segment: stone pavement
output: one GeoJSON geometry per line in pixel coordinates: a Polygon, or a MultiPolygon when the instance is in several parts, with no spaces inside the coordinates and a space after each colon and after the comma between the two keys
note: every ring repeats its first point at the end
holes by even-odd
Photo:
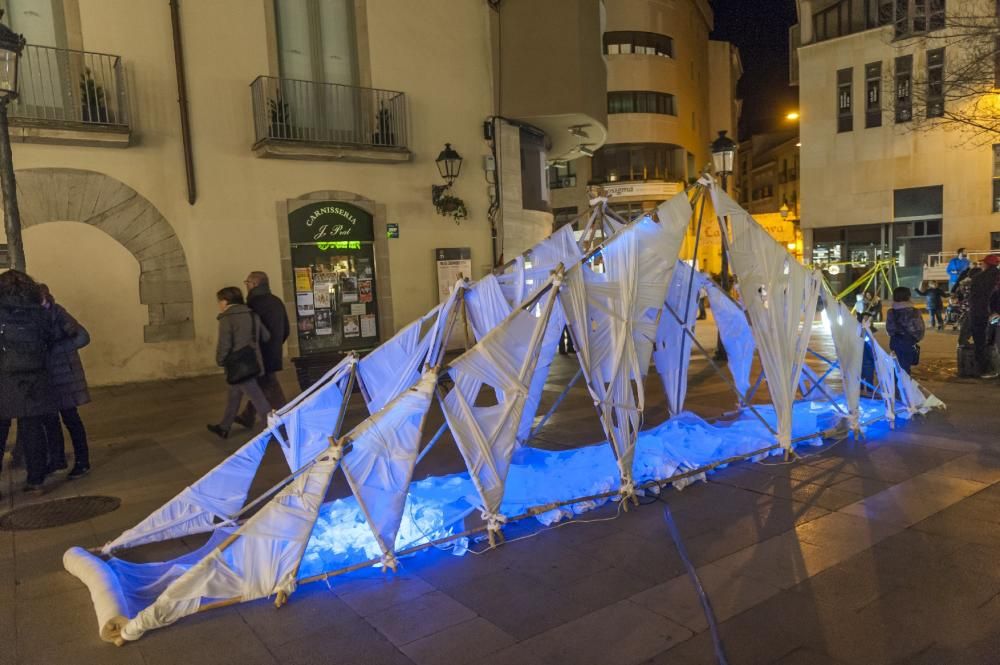
{"type": "MultiPolygon", "coordinates": [[[[371,569],[300,588],[281,611],[265,600],[197,615],[119,649],[100,641],[88,591],[61,568],[61,554],[71,545],[97,546],[139,520],[237,447],[247,434],[222,442],[203,430],[222,411],[222,378],[205,378],[101,389],[83,413],[92,434],[94,473],[75,484],[54,482],[46,497],[26,499],[15,491],[20,474],[3,473],[0,508],[75,494],[110,494],[124,499],[119,511],[79,524],[35,532],[0,533],[0,664],[200,664],[550,664],[597,665],[714,663],[715,656],[704,613],[664,523],[663,503],[654,502],[621,516],[609,505],[565,526],[544,530],[526,522],[507,527],[508,544],[495,551],[459,557],[435,549],[404,560],[400,574],[388,578],[371,569]]],[[[954,356],[954,336],[930,332],[917,373],[950,407],[894,431],[875,427],[869,440],[805,450],[806,459],[786,465],[778,459],[736,465],[680,492],[663,493],[715,612],[730,664],[1000,663],[1000,384],[949,378],[945,369],[954,356]]],[[[578,385],[542,434],[541,445],[556,448],[602,439],[585,389],[578,385]]],[[[732,396],[703,359],[693,361],[689,407],[702,415],[716,415],[733,405],[732,396]]],[[[420,475],[460,468],[452,442],[441,440],[420,475]]],[[[543,407],[549,405],[577,368],[559,358],[543,407]]],[[[658,424],[665,413],[657,377],[649,378],[647,421],[658,424]]],[[[283,474],[278,454],[269,456],[254,487],[262,488],[283,474]]],[[[356,423],[363,415],[357,396],[349,418],[356,423]]],[[[710,348],[715,334],[708,326],[698,334],[710,348]]],[[[170,556],[163,548],[137,557],[170,556]]]]}

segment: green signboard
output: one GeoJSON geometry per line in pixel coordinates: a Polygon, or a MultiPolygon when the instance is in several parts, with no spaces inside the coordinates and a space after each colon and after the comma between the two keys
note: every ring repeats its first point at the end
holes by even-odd
{"type": "Polygon", "coordinates": [[[338,247],[335,243],[345,243],[355,241],[370,241],[374,240],[372,215],[358,207],[344,202],[324,201],[310,204],[289,213],[289,236],[291,244],[322,244],[328,247],[338,247]]]}

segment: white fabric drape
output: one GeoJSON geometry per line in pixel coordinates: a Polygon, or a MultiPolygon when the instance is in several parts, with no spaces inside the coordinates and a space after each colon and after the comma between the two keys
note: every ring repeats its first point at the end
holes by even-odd
{"type": "Polygon", "coordinates": [[[826,313],[837,357],[842,380],[842,385],[848,409],[850,424],[853,430],[859,426],[861,375],[864,346],[864,330],[848,307],[838,300],[829,289],[825,288],[826,313]]]}
{"type": "Polygon", "coordinates": [[[670,416],[679,415],[683,410],[687,387],[687,377],[692,345],[689,333],[693,335],[698,311],[698,298],[706,277],[683,261],[676,261],[664,308],[658,325],[652,358],[663,384],[670,416]]]}
{"type": "Polygon", "coordinates": [[[298,566],[339,458],[332,448],[307,470],[290,483],[237,531],[236,538],[224,549],[217,548],[171,583],[154,603],[141,611],[125,625],[120,636],[127,640],[136,640],[149,630],[167,625],[195,612],[206,602],[236,598],[246,601],[268,596],[278,592],[290,593],[295,589],[298,566]]]}
{"type": "Polygon", "coordinates": [[[425,415],[430,405],[437,382],[437,371],[429,369],[414,387],[402,394],[375,417],[370,417],[347,436],[352,448],[344,457],[341,467],[383,553],[383,563],[395,569],[395,541],[402,520],[404,507],[419,449],[425,415]]]}
{"type": "Polygon", "coordinates": [[[893,357],[880,345],[871,331],[866,326],[866,341],[869,345],[873,353],[875,362],[875,370],[878,387],[885,405],[885,414],[890,427],[894,426],[895,419],[896,371],[896,363],[893,357]]]}
{"type": "Polygon", "coordinates": [[[739,390],[741,400],[745,400],[751,386],[750,379],[756,344],[744,309],[709,279],[705,284],[713,317],[726,351],[727,360],[726,364],[734,383],[739,390]]]}
{"type": "Polygon", "coordinates": [[[898,387],[902,403],[906,406],[908,415],[925,414],[935,408],[945,408],[945,404],[931,393],[925,393],[919,383],[903,370],[898,361],[894,359],[896,383],[898,387]]]}
{"type": "Polygon", "coordinates": [[[732,227],[732,239],[728,246],[734,272],[738,277],[744,306],[748,313],[770,393],[778,418],[778,443],[787,449],[791,445],[792,407],[816,312],[821,276],[804,268],[747,213],[726,194],[713,186],[711,190],[715,209],[719,216],[729,216],[732,227]]]}
{"type": "Polygon", "coordinates": [[[442,400],[442,407],[450,429],[483,502],[483,512],[492,532],[502,518],[499,513],[510,463],[533,375],[538,371],[537,358],[561,282],[561,275],[550,277],[552,287],[537,310],[515,310],[472,348],[450,364],[448,372],[456,385],[442,400]],[[485,399],[495,403],[477,406],[483,388],[487,388],[485,399]]]}
{"type": "Polygon", "coordinates": [[[456,283],[445,302],[403,328],[389,340],[376,348],[358,362],[358,372],[369,413],[374,414],[401,393],[416,383],[422,373],[424,361],[436,361],[441,346],[447,343],[445,339],[447,322],[463,287],[456,283]]]}
{"type": "Polygon", "coordinates": [[[226,520],[238,512],[245,502],[250,485],[256,473],[270,438],[270,432],[264,431],[138,524],[103,546],[102,553],[107,555],[116,550],[212,530],[218,522],[226,520]]]}
{"type": "Polygon", "coordinates": [[[604,272],[597,272],[588,264],[579,264],[569,271],[559,299],[576,343],[577,355],[619,466],[622,496],[634,495],[632,467],[641,414],[644,407],[643,375],[649,366],[658,323],[672,273],[689,218],[677,213],[677,208],[691,210],[683,193],[660,206],[660,225],[646,217],[624,228],[613,236],[592,263],[599,263],[604,272]]]}

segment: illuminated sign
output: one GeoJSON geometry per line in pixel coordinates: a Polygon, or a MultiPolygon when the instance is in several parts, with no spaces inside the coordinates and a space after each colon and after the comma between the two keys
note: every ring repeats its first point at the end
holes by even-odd
{"type": "Polygon", "coordinates": [[[345,202],[329,201],[318,201],[294,210],[289,215],[289,239],[292,244],[315,244],[326,245],[320,249],[349,249],[358,247],[337,245],[333,243],[373,241],[373,230],[372,215],[359,207],[345,202]]]}
{"type": "Polygon", "coordinates": [[[361,249],[361,241],[329,241],[327,242],[320,242],[316,243],[317,248],[323,251],[326,251],[330,249],[361,249]]]}

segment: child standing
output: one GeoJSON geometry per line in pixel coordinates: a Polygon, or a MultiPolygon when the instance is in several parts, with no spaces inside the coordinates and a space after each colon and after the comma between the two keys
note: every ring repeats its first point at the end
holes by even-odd
{"type": "Polygon", "coordinates": [[[924,296],[931,327],[936,327],[940,332],[944,326],[943,309],[944,291],[940,289],[936,281],[930,281],[926,289],[922,290],[918,288],[915,290],[918,295],[924,296]]]}
{"type": "Polygon", "coordinates": [[[911,292],[909,288],[901,286],[893,289],[893,302],[886,319],[886,331],[890,337],[890,348],[895,354],[902,369],[909,374],[911,367],[917,363],[919,359],[918,343],[922,340],[925,332],[925,325],[921,315],[914,307],[910,300],[911,292]]]}

